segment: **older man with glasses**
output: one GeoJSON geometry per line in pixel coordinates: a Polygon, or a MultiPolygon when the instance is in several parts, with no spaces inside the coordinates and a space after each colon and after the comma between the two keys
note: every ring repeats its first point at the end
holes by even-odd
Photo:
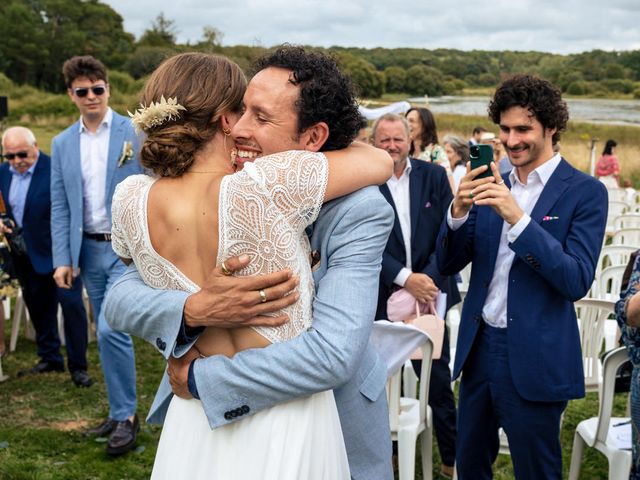
{"type": "Polygon", "coordinates": [[[108,436],[107,453],[113,455],[125,453],[134,447],[139,426],[136,410],[136,377],[133,346],[130,335],[112,330],[104,318],[102,302],[110,286],[124,272],[125,266],[111,249],[111,201],[116,185],[130,175],[143,172],[134,153],[138,150],[138,139],[128,118],[119,115],[109,107],[109,87],[106,69],[101,62],[90,56],[78,56],[66,61],[62,67],[69,97],[81,114],[80,120],[54,138],[52,146],[52,172],[51,177],[54,278],[60,288],[70,288],[76,276],[80,274],[88,292],[96,322],[99,349],[110,408],[108,419],[89,432],[101,437],[108,436]]]}
{"type": "Polygon", "coordinates": [[[16,273],[22,289],[24,299],[36,332],[37,353],[41,360],[33,367],[18,372],[18,376],[64,371],[64,361],[61,354],[57,323],[58,303],[62,306],[64,316],[65,336],[69,369],[72,380],[78,387],[88,387],[93,383],[87,372],[87,318],[82,299],[82,284],[78,278],[68,290],[57,288],[52,276],[53,272],[50,221],[51,204],[50,197],[50,182],[51,162],[49,157],[39,150],[34,134],[25,127],[13,127],[6,130],[2,137],[3,158],[7,161],[0,166],[0,193],[6,205],[6,220],[0,223],[0,233],[14,235],[20,229],[27,252],[20,252],[14,248],[11,254],[16,273]]]}

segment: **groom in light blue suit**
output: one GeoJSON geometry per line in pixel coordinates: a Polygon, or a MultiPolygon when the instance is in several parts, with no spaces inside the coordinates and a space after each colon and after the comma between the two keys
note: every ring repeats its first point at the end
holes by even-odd
{"type": "MultiPolygon", "coordinates": [[[[392,480],[391,445],[385,393],[386,365],[368,343],[375,312],[382,253],[393,223],[393,210],[374,186],[325,204],[314,226],[311,242],[315,255],[312,263],[316,287],[313,326],[295,339],[263,348],[242,351],[232,358],[217,356],[195,360],[191,363],[179,361],[201,327],[208,325],[227,327],[266,324],[275,320],[258,315],[278,310],[292,298],[282,296],[292,287],[285,274],[277,273],[258,278],[225,276],[218,266],[202,290],[191,296],[185,292],[155,290],[146,286],[133,265],[109,292],[106,304],[106,319],[115,327],[149,340],[168,360],[175,392],[181,396],[200,397],[211,428],[222,426],[272,406],[328,389],[334,390],[347,450],[352,479],[392,480]],[[264,290],[269,301],[261,303],[260,288],[264,290]]],[[[300,47],[284,47],[257,63],[257,73],[250,82],[244,98],[245,112],[232,130],[241,162],[263,155],[291,149],[328,150],[344,147],[352,141],[357,131],[359,117],[351,88],[332,60],[320,54],[306,52],[300,47]],[[284,99],[276,94],[288,83],[298,86],[299,99],[284,99]],[[299,133],[314,131],[310,143],[301,143],[299,133]]],[[[165,375],[149,415],[149,421],[163,422],[171,397],[171,388],[165,375]]],[[[234,258],[226,261],[226,267],[235,271],[248,263],[250,259],[234,258]]]]}
{"type": "Polygon", "coordinates": [[[79,269],[90,299],[97,327],[97,337],[110,408],[108,419],[90,432],[100,436],[108,436],[107,453],[114,455],[122,454],[134,447],[139,426],[136,414],[136,381],[133,345],[129,335],[112,330],[104,318],[102,302],[110,286],[126,269],[111,248],[111,201],[116,185],[130,175],[143,172],[134,154],[139,148],[138,139],[128,119],[112,111],[108,106],[109,92],[106,69],[102,63],[90,56],[70,58],[62,68],[70,97],[81,113],[80,120],[55,137],[52,144],[51,189],[51,224],[54,278],[59,288],[70,288],[79,269]]]}

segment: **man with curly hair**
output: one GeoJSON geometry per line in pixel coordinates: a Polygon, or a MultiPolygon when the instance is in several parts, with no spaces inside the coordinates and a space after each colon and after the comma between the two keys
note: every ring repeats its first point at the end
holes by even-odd
{"type": "Polygon", "coordinates": [[[500,127],[500,137],[514,169],[501,178],[496,163],[491,164],[492,177],[476,178],[486,167],[482,166],[468,172],[462,179],[438,238],[438,260],[441,274],[453,274],[472,262],[470,285],[462,313],[453,376],[463,373],[460,388],[458,421],[457,470],[459,479],[489,479],[499,446],[498,428],[503,428],[508,439],[516,479],[562,479],[560,419],[568,400],[584,396],[584,380],[579,336],[573,302],[585,296],[592,284],[606,224],[607,191],[600,182],[574,168],[553,149],[568,121],[568,111],[559,90],[547,81],[531,75],[516,75],[506,80],[498,87],[489,106],[489,117],[500,127]]]}
{"type": "MultiPolygon", "coordinates": [[[[293,295],[284,296],[294,286],[286,271],[260,277],[261,293],[255,287],[255,277],[234,277],[229,274],[247,265],[251,259],[246,255],[225,260],[223,268],[217,267],[207,283],[199,292],[190,296],[184,292],[155,290],[145,285],[133,267],[112,287],[107,300],[106,315],[113,326],[146,339],[155,345],[169,360],[169,371],[174,393],[185,398],[200,397],[211,428],[223,426],[278,404],[333,388],[344,436],[351,475],[355,479],[392,479],[391,446],[385,390],[386,365],[368,342],[374,319],[382,254],[393,223],[393,210],[375,187],[369,187],[324,205],[311,234],[312,262],[316,292],[313,304],[313,326],[291,341],[239,352],[232,358],[217,356],[184,362],[179,358],[195,335],[205,326],[228,328],[252,325],[269,325],[275,319],[259,315],[276,312],[296,300],[293,295]]],[[[236,160],[239,167],[259,156],[289,150],[327,151],[346,147],[353,141],[360,125],[360,118],[352,86],[331,57],[294,46],[284,46],[258,61],[257,70],[244,95],[244,112],[231,131],[237,150],[236,160]]],[[[149,414],[149,421],[163,422],[172,391],[168,384],[162,384],[149,414]]]]}

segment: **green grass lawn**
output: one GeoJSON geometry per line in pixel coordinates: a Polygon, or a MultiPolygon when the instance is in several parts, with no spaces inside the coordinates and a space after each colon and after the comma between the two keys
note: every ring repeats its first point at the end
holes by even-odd
{"type": "MultiPolygon", "coordinates": [[[[90,344],[89,353],[90,373],[96,382],[90,389],[77,389],[70,380],[68,373],[52,373],[16,379],[17,370],[32,366],[36,361],[35,344],[21,336],[16,351],[3,360],[3,370],[12,378],[0,384],[0,480],[24,480],[145,479],[149,477],[161,428],[143,423],[136,450],[118,458],[106,456],[104,443],[82,435],[84,429],[101,421],[107,416],[108,406],[95,342],[90,344]]],[[[151,346],[136,340],[136,358],[138,377],[139,413],[142,419],[146,416],[164,368],[163,358],[151,346]]],[[[565,479],[568,474],[569,462],[575,426],[583,419],[597,415],[598,403],[597,394],[591,393],[584,399],[571,402],[565,414],[561,437],[563,449],[565,479]]],[[[605,457],[588,448],[583,460],[582,479],[607,479],[607,463],[605,457]]],[[[502,480],[514,478],[509,456],[499,456],[495,466],[495,478],[502,480]]],[[[615,411],[616,415],[624,415],[626,400],[625,395],[617,395],[615,411]]],[[[439,471],[440,462],[434,439],[434,473],[439,471]]],[[[416,479],[423,479],[419,458],[416,479]]],[[[8,343],[10,322],[6,322],[6,337],[8,343]]]]}

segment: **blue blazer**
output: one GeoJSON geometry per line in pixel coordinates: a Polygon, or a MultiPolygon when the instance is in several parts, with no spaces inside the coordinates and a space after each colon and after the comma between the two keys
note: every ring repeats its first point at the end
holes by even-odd
{"type": "MultiPolygon", "coordinates": [[[[531,221],[516,241],[508,245],[516,254],[508,276],[507,323],[508,352],[512,379],[519,394],[529,401],[561,401],[584,396],[584,377],[578,328],[573,303],[586,295],[592,284],[605,230],[608,200],[607,191],[602,183],[572,167],[563,158],[547,183],[531,214],[531,221]]],[[[454,273],[472,261],[470,285],[462,310],[453,377],[459,376],[473,345],[478,328],[483,320],[482,311],[494,270],[503,221],[491,207],[472,207],[466,224],[454,232],[444,223],[439,234],[437,251],[439,268],[444,273],[454,273]]],[[[510,187],[508,175],[503,180],[510,187]]]]}
{"type": "MultiPolygon", "coordinates": [[[[53,250],[53,267],[68,266],[78,268],[83,229],[83,190],[81,170],[79,120],[54,138],[52,142],[51,191],[52,204],[51,223],[53,250]]],[[[142,169],[138,161],[138,153],[140,149],[140,143],[129,118],[119,115],[114,111],[111,123],[105,192],[105,203],[108,217],[111,222],[111,202],[116,185],[130,175],[142,173],[142,169]],[[118,163],[126,141],[132,142],[134,158],[119,167],[118,163]]]]}
{"type": "MultiPolygon", "coordinates": [[[[454,276],[441,275],[436,262],[436,240],[441,226],[453,197],[445,168],[435,164],[416,159],[409,159],[412,168],[409,176],[411,235],[411,263],[413,272],[421,272],[429,276],[440,289],[447,294],[447,308],[459,302],[460,296],[454,276]]],[[[379,187],[382,194],[393,208],[395,215],[394,225],[383,255],[376,319],[387,319],[386,304],[394,286],[393,280],[406,264],[406,252],[402,233],[395,205],[388,187],[385,183],[379,187]]]]}
{"type": "MultiPolygon", "coordinates": [[[[23,219],[23,234],[27,248],[29,258],[34,269],[39,274],[44,275],[49,274],[53,271],[52,262],[50,218],[51,207],[50,184],[51,161],[49,156],[40,151],[26,198],[23,219]]],[[[13,176],[8,163],[1,163],[0,168],[0,187],[6,206],[8,215],[13,219],[13,214],[9,199],[10,188],[13,176]]]]}

